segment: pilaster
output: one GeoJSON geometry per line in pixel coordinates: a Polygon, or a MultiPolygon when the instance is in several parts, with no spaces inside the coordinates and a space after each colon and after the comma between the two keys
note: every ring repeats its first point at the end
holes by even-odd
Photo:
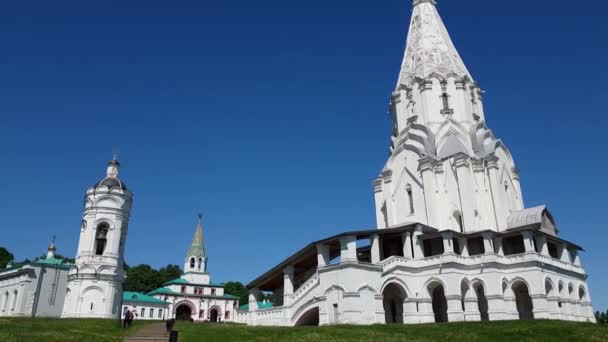
{"type": "Polygon", "coordinates": [[[373,264],[377,264],[381,261],[380,250],[380,239],[378,235],[375,234],[371,236],[371,261],[373,264]]]}

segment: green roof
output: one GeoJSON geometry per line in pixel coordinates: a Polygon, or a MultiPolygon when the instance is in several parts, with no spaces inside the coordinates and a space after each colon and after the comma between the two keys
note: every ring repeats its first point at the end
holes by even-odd
{"type": "Polygon", "coordinates": [[[228,294],[224,294],[223,296],[224,298],[239,299],[240,297],[228,294]]]}
{"type": "Polygon", "coordinates": [[[123,302],[127,303],[130,302],[146,303],[161,304],[168,304],[168,303],[164,301],[145,294],[137,292],[125,291],[123,293],[123,302]]]}
{"type": "Polygon", "coordinates": [[[176,294],[175,292],[168,288],[164,287],[162,288],[158,288],[146,294],[150,296],[157,294],[176,294]]]}
{"type": "Polygon", "coordinates": [[[169,281],[163,284],[163,285],[180,284],[189,284],[189,282],[185,279],[181,278],[177,278],[169,281]]]}
{"type": "Polygon", "coordinates": [[[54,258],[48,258],[36,260],[34,261],[35,263],[46,264],[57,265],[64,264],[64,259],[59,259],[52,257],[54,258]]]}
{"type": "MultiPolygon", "coordinates": [[[[271,308],[273,307],[273,303],[271,302],[258,302],[258,309],[266,309],[271,308]]],[[[239,310],[245,311],[249,311],[249,304],[244,304],[246,305],[241,305],[239,308],[239,310]]]]}

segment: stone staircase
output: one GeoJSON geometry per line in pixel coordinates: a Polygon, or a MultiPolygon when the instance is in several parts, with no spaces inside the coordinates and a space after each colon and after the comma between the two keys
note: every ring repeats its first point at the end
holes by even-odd
{"type": "Polygon", "coordinates": [[[166,333],[166,328],[164,323],[155,323],[153,324],[147,324],[145,325],[130,336],[125,337],[124,342],[165,342],[169,341],[169,334],[166,333]]]}

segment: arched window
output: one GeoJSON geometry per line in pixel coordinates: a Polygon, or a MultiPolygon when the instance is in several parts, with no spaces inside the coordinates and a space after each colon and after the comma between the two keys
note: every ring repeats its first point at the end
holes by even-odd
{"type": "Polygon", "coordinates": [[[195,268],[195,259],[193,256],[190,260],[190,268],[195,268]]]}
{"type": "Polygon", "coordinates": [[[3,311],[6,311],[8,308],[9,297],[9,293],[10,292],[6,291],[4,296],[4,300],[3,311]]]}
{"type": "Polygon", "coordinates": [[[198,261],[198,270],[201,271],[202,269],[202,258],[199,258],[198,261]]]}
{"type": "Polygon", "coordinates": [[[13,294],[13,299],[12,303],[11,310],[15,310],[17,302],[18,292],[16,289],[13,294]]]}
{"type": "Polygon", "coordinates": [[[109,228],[109,226],[105,223],[101,223],[97,228],[95,244],[95,254],[98,255],[102,255],[104,254],[107,243],[107,235],[109,228]]]}
{"type": "Polygon", "coordinates": [[[408,195],[409,209],[409,213],[410,215],[414,214],[414,200],[413,196],[412,189],[411,185],[408,184],[406,187],[407,197],[408,195]]]}

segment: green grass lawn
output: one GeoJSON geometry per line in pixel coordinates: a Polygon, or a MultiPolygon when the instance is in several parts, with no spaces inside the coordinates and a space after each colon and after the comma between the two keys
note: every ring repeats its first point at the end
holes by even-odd
{"type": "MultiPolygon", "coordinates": [[[[180,342],[217,341],[225,342],[236,341],[369,341],[377,342],[386,341],[464,341],[468,342],[491,341],[608,341],[608,326],[583,323],[548,321],[509,321],[505,322],[461,323],[410,325],[341,326],[288,328],[253,327],[225,324],[216,325],[183,323],[177,323],[176,328],[180,333],[180,342]]],[[[133,328],[128,331],[121,329],[116,321],[84,319],[46,319],[0,318],[0,342],[33,342],[76,341],[80,342],[99,341],[121,341],[126,334],[136,330],[148,322],[135,322],[133,328]]]]}
{"type": "Polygon", "coordinates": [[[232,341],[369,341],[377,342],[384,341],[465,341],[469,342],[488,341],[608,341],[608,327],[594,324],[551,321],[507,321],[506,322],[460,323],[411,325],[344,326],[283,328],[250,327],[230,325],[215,325],[180,323],[176,327],[180,334],[180,342],[217,341],[225,342],[232,341]]]}
{"type": "Polygon", "coordinates": [[[147,322],[135,321],[130,331],[120,328],[116,320],[80,319],[39,319],[17,318],[0,318],[0,342],[63,342],[76,341],[80,342],[99,341],[121,341],[127,333],[140,327],[147,322]]]}

